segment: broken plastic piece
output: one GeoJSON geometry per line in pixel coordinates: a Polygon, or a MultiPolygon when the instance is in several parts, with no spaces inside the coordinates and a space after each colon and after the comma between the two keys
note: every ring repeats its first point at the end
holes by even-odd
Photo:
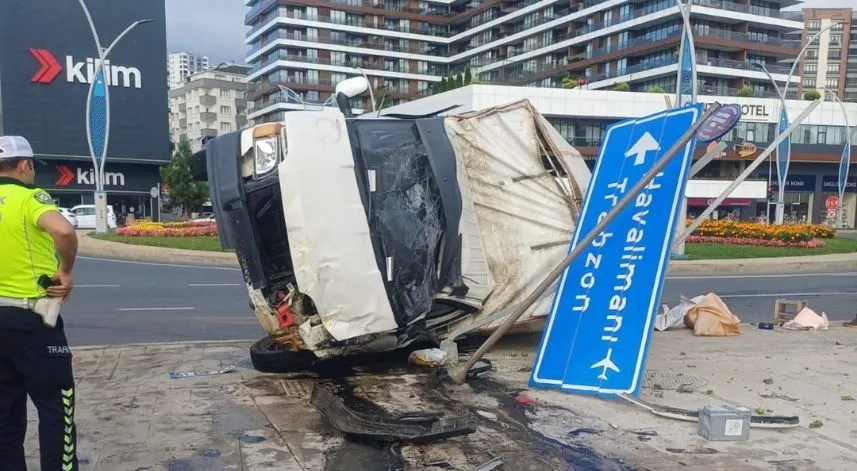
{"type": "Polygon", "coordinates": [[[314,385],[310,403],[318,409],[331,425],[345,434],[351,436],[385,442],[427,443],[432,441],[470,434],[476,431],[475,423],[470,417],[440,418],[432,416],[421,417],[413,415],[406,419],[393,419],[358,413],[349,408],[325,386],[314,385]]]}
{"type": "Polygon", "coordinates": [[[794,319],[783,324],[782,328],[789,330],[826,330],[829,326],[829,320],[826,313],[822,312],[820,316],[813,310],[808,307],[804,307],[796,316],[794,319]]]}
{"type": "MultiPolygon", "coordinates": [[[[474,366],[466,373],[466,380],[472,380],[480,377],[492,369],[493,365],[489,360],[483,359],[474,364],[474,366]]],[[[451,379],[448,370],[442,369],[437,372],[437,379],[443,381],[451,379]]]]}
{"type": "Polygon", "coordinates": [[[292,314],[290,306],[286,303],[283,303],[277,310],[277,315],[280,327],[284,329],[290,327],[294,324],[294,318],[292,314]]]}
{"type": "Polygon", "coordinates": [[[496,457],[476,467],[471,471],[492,471],[498,469],[503,466],[503,457],[496,457]]]}
{"type": "Polygon", "coordinates": [[[430,349],[418,350],[411,353],[408,358],[409,362],[410,363],[417,366],[436,367],[442,366],[446,363],[447,357],[447,353],[443,350],[436,348],[430,349]]]}

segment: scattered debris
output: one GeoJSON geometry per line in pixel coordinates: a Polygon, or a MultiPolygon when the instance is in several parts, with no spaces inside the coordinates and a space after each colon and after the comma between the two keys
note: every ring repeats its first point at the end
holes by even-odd
{"type": "Polygon", "coordinates": [[[853,401],[855,400],[853,396],[849,394],[847,395],[845,395],[841,396],[841,400],[844,401],[853,401]]]}
{"type": "Polygon", "coordinates": [[[436,348],[431,349],[418,350],[411,352],[408,358],[409,363],[418,366],[432,367],[435,368],[445,365],[448,356],[446,351],[436,348]]]}
{"type": "Polygon", "coordinates": [[[591,428],[578,428],[569,432],[567,436],[573,437],[577,437],[583,434],[600,435],[601,431],[591,428]]]}
{"type": "Polygon", "coordinates": [[[492,471],[501,468],[503,465],[503,457],[496,457],[476,467],[471,471],[492,471]]]}
{"type": "Polygon", "coordinates": [[[525,408],[531,411],[531,412],[535,412],[535,400],[525,394],[519,394],[515,399],[516,403],[520,406],[525,408]]]}
{"type": "Polygon", "coordinates": [[[822,312],[820,316],[814,311],[808,307],[804,307],[795,317],[793,320],[788,321],[783,324],[783,329],[792,330],[826,330],[829,326],[829,320],[826,313],[822,312]]]}
{"type": "Polygon", "coordinates": [[[208,448],[210,449],[206,449],[199,452],[199,456],[204,457],[214,458],[219,457],[222,455],[221,451],[215,448],[208,448]]]}
{"type": "Polygon", "coordinates": [[[657,431],[649,429],[643,429],[645,430],[633,431],[630,432],[637,435],[637,439],[642,442],[650,441],[653,437],[658,436],[657,431]]]}
{"type": "Polygon", "coordinates": [[[823,426],[823,422],[820,420],[815,420],[809,424],[809,428],[813,429],[822,427],[823,426]]]}
{"type": "Polygon", "coordinates": [[[191,377],[206,376],[210,376],[228,373],[236,370],[236,365],[230,365],[223,368],[216,370],[196,370],[181,372],[170,372],[168,376],[172,379],[177,379],[191,377]]]}
{"type": "Polygon", "coordinates": [[[756,414],[761,415],[765,415],[766,411],[766,409],[762,407],[757,407],[754,411],[756,414]]]}
{"type": "MultiPolygon", "coordinates": [[[[662,417],[691,422],[697,422],[699,417],[699,411],[684,409],[668,406],[652,404],[642,400],[623,394],[618,396],[633,404],[643,408],[655,415],[662,417]]],[[[750,426],[756,428],[781,429],[798,427],[800,425],[798,416],[759,416],[755,415],[750,417],[750,426]]]]}
{"type": "Polygon", "coordinates": [[[695,305],[689,309],[684,317],[684,322],[687,327],[693,329],[696,336],[736,336],[742,333],[740,319],[732,313],[722,299],[714,293],[708,293],[695,305]]]}
{"type": "Polygon", "coordinates": [[[764,330],[773,330],[774,326],[773,323],[763,322],[761,322],[758,324],[758,328],[764,330]]]}
{"type": "Polygon", "coordinates": [[[780,399],[785,400],[791,402],[796,402],[799,400],[798,399],[790,397],[784,394],[773,392],[774,393],[764,394],[760,394],[761,399],[762,398],[769,399],[780,399]]]}
{"type": "Polygon", "coordinates": [[[325,386],[314,385],[310,403],[315,406],[331,425],[347,435],[385,442],[424,443],[473,433],[477,430],[471,417],[439,418],[433,416],[415,417],[411,419],[391,419],[368,414],[359,413],[349,408],[325,386]]]}
{"type": "Polygon", "coordinates": [[[482,417],[490,420],[495,421],[499,418],[496,414],[490,412],[478,410],[477,412],[476,410],[476,414],[482,417]]]}
{"type": "MultiPolygon", "coordinates": [[[[488,372],[494,367],[490,360],[482,359],[477,361],[469,371],[466,376],[466,380],[473,380],[478,378],[488,372]]],[[[439,369],[437,373],[437,380],[444,381],[451,380],[448,369],[439,369]]]]}
{"type": "Polygon", "coordinates": [[[704,447],[701,447],[689,450],[681,448],[666,448],[666,451],[673,453],[687,454],[704,455],[717,454],[718,452],[716,449],[704,447]]]}
{"type": "Polygon", "coordinates": [[[709,395],[713,395],[714,393],[714,391],[710,389],[706,391],[706,394],[709,395]]]}
{"type": "Polygon", "coordinates": [[[264,437],[252,435],[244,434],[243,433],[237,437],[241,442],[251,444],[264,442],[266,440],[264,437]]]}
{"type": "Polygon", "coordinates": [[[769,385],[773,384],[774,381],[773,378],[765,378],[764,380],[763,378],[763,383],[769,385]]]}
{"type": "Polygon", "coordinates": [[[841,342],[837,341],[836,340],[834,344],[837,346],[839,346],[844,345],[841,342]]]}

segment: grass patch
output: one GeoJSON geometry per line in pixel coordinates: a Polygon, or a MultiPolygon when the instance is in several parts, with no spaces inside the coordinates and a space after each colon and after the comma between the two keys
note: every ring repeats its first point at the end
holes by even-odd
{"type": "Polygon", "coordinates": [[[844,253],[852,253],[857,252],[857,238],[836,238],[834,239],[824,239],[825,247],[819,248],[760,247],[755,246],[713,244],[686,244],[686,254],[693,260],[728,259],[759,258],[803,256],[844,253]]]}
{"type": "Polygon", "coordinates": [[[104,234],[97,234],[93,232],[88,235],[97,239],[136,245],[170,248],[201,251],[224,252],[231,252],[222,249],[218,237],[134,237],[118,236],[112,233],[104,234]]]}

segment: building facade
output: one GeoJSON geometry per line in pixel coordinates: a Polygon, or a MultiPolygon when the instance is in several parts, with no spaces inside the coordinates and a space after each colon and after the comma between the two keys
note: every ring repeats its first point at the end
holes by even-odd
{"type": "Polygon", "coordinates": [[[851,9],[803,9],[804,25],[803,40],[807,41],[821,32],[817,40],[809,46],[801,63],[802,75],[801,90],[802,94],[809,90],[817,90],[823,94],[825,89],[837,95],[841,100],[857,101],[857,36],[857,12],[851,9]]]}
{"type": "Polygon", "coordinates": [[[202,56],[186,52],[169,53],[167,66],[168,74],[168,87],[172,89],[182,86],[190,76],[202,71],[209,69],[209,60],[207,56],[202,56]]]}
{"type": "Polygon", "coordinates": [[[178,144],[183,138],[188,140],[194,152],[201,150],[204,138],[239,130],[247,126],[247,110],[246,97],[247,87],[246,78],[249,67],[239,66],[231,64],[222,64],[212,69],[191,75],[183,85],[169,91],[170,123],[170,136],[173,143],[178,144]]]}
{"type": "MultiPolygon", "coordinates": [[[[675,0],[490,0],[470,3],[445,0],[342,0],[328,3],[314,0],[247,0],[246,23],[250,28],[245,39],[250,48],[246,61],[251,65],[249,98],[254,108],[249,117],[256,122],[280,119],[283,112],[304,107],[297,101],[322,102],[329,98],[337,81],[362,72],[369,77],[375,91],[389,106],[430,94],[441,79],[470,71],[473,78],[485,83],[541,87],[581,86],[589,89],[674,90],[682,22],[675,0]]],[[[789,70],[778,62],[796,58],[802,43],[787,38],[787,33],[804,29],[800,11],[780,11],[801,2],[790,0],[775,2],[756,0],[694,0],[692,14],[701,93],[734,96],[739,93],[762,97],[773,93],[768,78],[752,64],[763,63],[778,81],[785,83],[789,70]]],[[[365,99],[355,102],[355,107],[367,108],[372,105],[365,99]]]]}
{"type": "MultiPolygon", "coordinates": [[[[49,192],[64,207],[94,203],[94,173],[87,132],[86,108],[90,87],[95,75],[93,65],[98,52],[86,17],[78,2],[57,2],[53,0],[29,0],[25,2],[3,2],[3,13],[0,17],[0,134],[22,135],[30,141],[38,157],[46,161],[46,166],[36,166],[36,184],[49,192]]],[[[106,70],[110,101],[110,139],[107,146],[105,185],[107,200],[118,214],[128,213],[133,207],[138,217],[156,214],[157,201],[149,195],[159,187],[159,167],[169,162],[170,155],[167,107],[167,84],[163,77],[166,59],[165,1],[119,2],[108,0],[86,0],[102,42],[113,39],[117,33],[141,17],[155,20],[135,28],[112,50],[106,70]]]]}
{"type": "MultiPolygon", "coordinates": [[[[665,110],[664,94],[645,93],[474,85],[431,96],[387,109],[384,113],[424,114],[457,106],[446,113],[460,113],[492,107],[527,98],[552,124],[593,166],[607,126],[618,121],[652,114],[665,110]]],[[[826,206],[828,198],[838,195],[838,170],[846,135],[857,122],[857,104],[845,103],[850,129],[846,129],[846,120],[839,105],[831,100],[819,105],[791,135],[792,148],[791,163],[785,190],[786,215],[789,221],[831,222],[826,206]]],[[[742,98],[726,96],[699,96],[701,103],[736,103],[742,106],[743,115],[740,124],[722,139],[728,146],[724,153],[705,167],[688,185],[688,215],[692,217],[702,212],[710,199],[718,196],[776,137],[780,103],[776,98],[742,98]]],[[[768,200],[768,186],[776,195],[777,183],[775,154],[753,172],[749,181],[738,188],[715,213],[715,217],[732,217],[747,220],[770,218],[775,214],[773,201],[768,200]]],[[[851,167],[843,204],[846,224],[853,229],[857,215],[857,161],[851,167]]],[[[788,116],[797,117],[810,102],[802,100],[788,100],[788,116]]],[[[701,157],[706,150],[699,146],[695,157],[701,157]]],[[[856,141],[851,155],[857,155],[856,141]]]]}

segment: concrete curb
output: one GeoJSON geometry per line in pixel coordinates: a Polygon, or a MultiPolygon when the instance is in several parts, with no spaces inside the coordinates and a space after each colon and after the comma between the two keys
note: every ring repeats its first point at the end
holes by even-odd
{"type": "MultiPolygon", "coordinates": [[[[672,275],[687,274],[739,274],[756,273],[845,270],[857,270],[857,252],[848,254],[834,254],[811,256],[751,259],[686,261],[680,260],[670,262],[668,273],[672,275]]],[[[155,263],[181,264],[230,268],[240,268],[235,254],[226,252],[211,252],[140,246],[100,240],[88,237],[86,232],[79,231],[79,253],[86,256],[155,263]]]]}

